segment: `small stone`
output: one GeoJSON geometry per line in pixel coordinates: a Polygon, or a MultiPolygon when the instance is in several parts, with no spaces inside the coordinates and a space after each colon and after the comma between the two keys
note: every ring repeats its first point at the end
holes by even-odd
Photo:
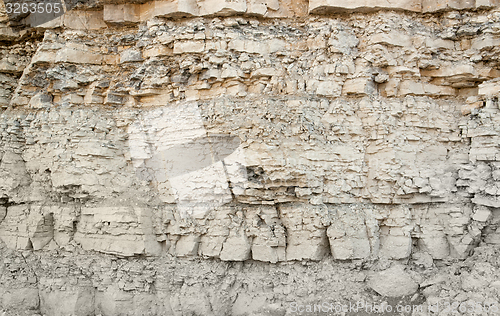
{"type": "Polygon", "coordinates": [[[55,59],[56,62],[64,62],[82,64],[101,64],[103,59],[102,55],[83,50],[76,49],[68,47],[65,47],[57,52],[55,59]]]}
{"type": "Polygon", "coordinates": [[[484,96],[490,97],[492,96],[496,96],[500,95],[500,79],[493,79],[495,80],[488,81],[483,83],[479,85],[479,89],[478,94],[484,96]]]}
{"type": "Polygon", "coordinates": [[[52,99],[53,99],[51,95],[43,93],[39,93],[32,97],[29,103],[29,107],[36,109],[44,108],[46,107],[50,107],[51,105],[52,99]]]}
{"type": "Polygon", "coordinates": [[[202,41],[185,41],[181,42],[175,42],[174,47],[174,54],[193,53],[200,53],[204,51],[205,49],[205,43],[202,41]]]}
{"type": "Polygon", "coordinates": [[[376,292],[383,296],[392,297],[399,297],[413,295],[418,289],[418,285],[407,272],[405,272],[403,266],[398,265],[390,268],[384,271],[378,273],[369,278],[368,282],[368,286],[376,292]]]}
{"type": "Polygon", "coordinates": [[[142,61],[142,56],[140,51],[133,49],[129,49],[124,51],[120,54],[120,63],[133,62],[137,62],[142,61]]]}
{"type": "Polygon", "coordinates": [[[220,259],[224,261],[244,261],[250,259],[251,245],[248,239],[245,234],[239,234],[241,235],[229,237],[224,243],[220,255],[220,259]]]}
{"type": "Polygon", "coordinates": [[[489,220],[492,214],[492,212],[486,207],[482,206],[478,206],[475,210],[475,211],[472,218],[473,220],[481,222],[485,222],[489,220]]]}
{"type": "Polygon", "coordinates": [[[343,94],[352,95],[367,95],[374,94],[376,91],[376,87],[374,83],[371,79],[365,78],[358,78],[354,79],[350,79],[345,82],[343,86],[342,92],[343,94]]]}

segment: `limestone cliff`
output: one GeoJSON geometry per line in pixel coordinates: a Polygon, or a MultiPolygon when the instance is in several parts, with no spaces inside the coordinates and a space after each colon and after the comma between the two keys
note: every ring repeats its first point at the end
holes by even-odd
{"type": "Polygon", "coordinates": [[[404,302],[425,307],[423,311],[405,311],[406,315],[446,315],[446,309],[432,310],[432,304],[462,302],[484,306],[481,315],[493,315],[500,310],[500,101],[500,0],[303,0],[171,0],[130,2],[90,1],[73,4],[71,11],[44,22],[32,16],[1,15],[0,102],[0,306],[7,315],[294,315],[294,305],[360,302],[404,302]]]}

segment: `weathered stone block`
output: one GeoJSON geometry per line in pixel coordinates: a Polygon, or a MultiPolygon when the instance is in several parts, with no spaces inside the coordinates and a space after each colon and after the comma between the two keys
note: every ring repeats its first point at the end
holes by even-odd
{"type": "Polygon", "coordinates": [[[242,232],[236,235],[228,237],[223,244],[222,249],[220,255],[220,259],[224,261],[244,261],[250,259],[251,244],[244,232],[242,232]]]}
{"type": "Polygon", "coordinates": [[[261,309],[266,305],[267,299],[264,295],[260,295],[254,296],[244,293],[241,295],[239,295],[231,309],[231,314],[235,316],[242,316],[247,315],[250,313],[258,313],[260,308],[261,309]]]}
{"type": "MultiPolygon", "coordinates": [[[[481,73],[476,68],[473,64],[461,63],[455,63],[453,64],[448,64],[442,65],[439,69],[431,70],[421,70],[421,75],[435,78],[432,82],[433,84],[444,85],[448,85],[457,88],[471,87],[476,85],[476,81],[481,77],[481,73]]],[[[483,71],[487,76],[488,71],[483,71]]]]}
{"type": "Polygon", "coordinates": [[[479,89],[478,94],[479,95],[487,97],[498,96],[500,95],[500,79],[494,79],[494,80],[483,82],[483,83],[479,85],[479,89]]]}
{"type": "Polygon", "coordinates": [[[339,82],[331,80],[326,80],[328,81],[320,81],[317,85],[316,93],[321,96],[327,96],[336,97],[340,96],[342,90],[342,86],[339,82]]]}
{"type": "Polygon", "coordinates": [[[274,68],[261,68],[256,70],[251,74],[251,78],[270,77],[280,75],[280,71],[274,68]]]}
{"type": "Polygon", "coordinates": [[[472,202],[478,205],[487,206],[489,207],[500,208],[500,200],[498,200],[495,198],[488,197],[480,195],[476,195],[472,200],[472,202]]]}
{"type": "Polygon", "coordinates": [[[37,310],[40,306],[40,301],[38,289],[39,288],[26,287],[22,288],[7,288],[9,289],[0,288],[0,293],[2,297],[2,308],[9,310],[16,310],[22,308],[26,310],[37,310]]]}
{"type": "Polygon", "coordinates": [[[286,237],[284,227],[279,224],[279,219],[272,217],[266,218],[267,227],[263,227],[258,230],[257,235],[252,242],[252,259],[260,261],[271,262],[275,263],[277,262],[286,260],[286,237]]]}
{"type": "Polygon", "coordinates": [[[141,52],[135,49],[127,49],[120,53],[120,63],[135,62],[143,61],[142,60],[142,56],[141,52]]]}
{"type": "Polygon", "coordinates": [[[353,259],[366,259],[378,254],[379,243],[377,222],[373,217],[370,212],[354,208],[338,208],[331,221],[331,225],[327,228],[327,235],[329,239],[330,248],[332,256],[336,259],[342,260],[353,259]]]}
{"type": "Polygon", "coordinates": [[[40,212],[33,206],[27,219],[28,225],[28,232],[31,243],[34,250],[40,250],[50,242],[54,237],[54,217],[52,213],[48,212],[40,212]]]}
{"type": "Polygon", "coordinates": [[[350,54],[353,48],[357,47],[359,43],[359,39],[353,34],[346,32],[341,32],[329,38],[328,42],[329,50],[332,52],[339,52],[345,54],[350,54]]]}
{"type": "Polygon", "coordinates": [[[342,88],[342,94],[353,95],[370,95],[376,93],[376,84],[371,79],[367,78],[357,78],[355,79],[350,79],[345,82],[342,88]]]}
{"type": "Polygon", "coordinates": [[[139,254],[159,254],[161,250],[161,246],[156,240],[152,226],[150,210],[130,207],[87,207],[81,209],[81,219],[78,223],[77,231],[73,239],[80,244],[83,249],[128,256],[139,254]]]}
{"type": "Polygon", "coordinates": [[[163,45],[158,45],[151,47],[144,50],[143,54],[144,58],[157,57],[169,56],[173,54],[173,50],[163,45]]]}
{"type": "Polygon", "coordinates": [[[32,15],[30,14],[26,19],[26,24],[36,27],[40,29],[52,29],[65,26],[64,25],[64,15],[58,17],[50,20],[48,22],[46,17],[41,17],[38,15],[32,15]]]}
{"type": "Polygon", "coordinates": [[[0,29],[0,40],[5,41],[12,41],[17,39],[23,35],[26,34],[26,31],[18,31],[14,30],[14,28],[3,26],[1,26],[0,29]]]}
{"type": "Polygon", "coordinates": [[[398,95],[400,86],[401,84],[401,79],[394,78],[390,78],[387,82],[380,85],[379,84],[379,88],[380,90],[382,95],[386,97],[393,97],[398,95]]]}
{"type": "Polygon", "coordinates": [[[18,206],[12,206],[7,208],[6,214],[3,220],[0,224],[0,239],[5,243],[8,248],[13,249],[27,249],[32,248],[31,242],[29,241],[29,237],[28,224],[27,217],[29,213],[29,208],[25,205],[18,206]]]}
{"type": "Polygon", "coordinates": [[[0,63],[0,72],[3,73],[19,73],[23,71],[23,67],[20,66],[6,60],[1,60],[0,63]]]}
{"type": "Polygon", "coordinates": [[[201,256],[212,257],[218,258],[221,252],[222,248],[222,246],[226,238],[227,237],[221,236],[202,236],[200,240],[199,251],[199,252],[201,256]]]}
{"type": "Polygon", "coordinates": [[[490,33],[486,34],[483,34],[479,36],[477,36],[471,39],[471,48],[479,50],[488,49],[499,46],[500,44],[500,37],[495,35],[489,34],[490,33]]]}
{"type": "Polygon", "coordinates": [[[431,255],[433,259],[443,259],[448,257],[450,253],[449,244],[445,235],[442,231],[437,231],[427,232],[427,230],[423,236],[418,241],[418,247],[422,250],[426,251],[431,255]]]}
{"type": "Polygon", "coordinates": [[[170,1],[153,1],[147,2],[141,6],[141,19],[146,20],[156,16],[161,17],[180,17],[195,16],[199,15],[199,8],[197,4],[196,0],[174,0],[170,1]]]}
{"type": "Polygon", "coordinates": [[[426,38],[425,41],[425,46],[432,50],[445,49],[454,49],[455,45],[454,41],[450,40],[445,40],[437,38],[426,38]]]}
{"type": "Polygon", "coordinates": [[[141,8],[141,4],[105,4],[103,11],[103,18],[105,22],[112,23],[135,23],[140,21],[141,8]]]}
{"type": "Polygon", "coordinates": [[[237,51],[264,55],[269,53],[269,47],[266,42],[262,42],[250,40],[244,40],[237,39],[230,41],[228,44],[228,49],[231,49],[237,51]]]}
{"type": "Polygon", "coordinates": [[[452,64],[444,65],[438,69],[434,70],[421,70],[421,75],[425,76],[434,77],[443,77],[466,76],[473,76],[477,74],[477,70],[475,69],[474,65],[470,64],[458,63],[456,64],[452,64]]]}
{"type": "Polygon", "coordinates": [[[264,16],[267,12],[267,7],[266,3],[263,2],[265,1],[253,0],[249,0],[247,4],[248,6],[246,13],[260,16],[264,16]]]}
{"type": "Polygon", "coordinates": [[[50,107],[52,103],[53,98],[52,95],[47,94],[43,93],[39,93],[34,96],[31,99],[28,105],[32,108],[37,109],[50,107]]]}
{"type": "Polygon", "coordinates": [[[286,260],[286,250],[285,246],[275,247],[264,244],[262,244],[260,240],[254,240],[254,244],[252,244],[252,259],[258,261],[269,262],[274,263],[286,260]]]}
{"type": "Polygon", "coordinates": [[[174,43],[174,51],[173,49],[174,54],[193,53],[200,53],[204,52],[205,48],[205,42],[203,41],[184,41],[180,42],[180,41],[174,43]]]}
{"type": "Polygon", "coordinates": [[[175,245],[175,252],[176,256],[180,257],[184,257],[195,256],[198,254],[198,250],[200,242],[200,236],[195,235],[193,234],[189,234],[191,235],[181,236],[175,245]]]}
{"type": "Polygon", "coordinates": [[[386,257],[394,259],[400,259],[407,258],[411,254],[411,250],[412,244],[411,236],[402,236],[384,235],[380,235],[380,255],[386,257]]]}
{"type": "Polygon", "coordinates": [[[461,111],[462,115],[466,115],[471,114],[473,110],[476,110],[484,106],[484,105],[483,101],[478,101],[476,102],[467,103],[461,107],[461,111]]]}
{"type": "Polygon", "coordinates": [[[235,0],[228,2],[229,1],[213,0],[202,0],[198,2],[199,10],[201,16],[210,15],[229,15],[237,13],[245,13],[247,9],[247,5],[246,0],[235,0]]]}
{"type": "Polygon", "coordinates": [[[105,28],[108,26],[104,23],[103,11],[79,11],[71,10],[62,16],[64,25],[65,26],[70,29],[81,30],[95,30],[105,28]]]}
{"type": "Polygon", "coordinates": [[[61,291],[56,290],[50,291],[40,291],[40,311],[46,315],[63,316],[67,315],[84,316],[93,314],[95,310],[94,303],[95,288],[91,287],[76,287],[78,288],[61,291]]]}
{"type": "Polygon", "coordinates": [[[456,89],[452,87],[435,85],[427,83],[423,83],[423,88],[425,95],[436,96],[453,96],[457,94],[456,89]]]}
{"type": "Polygon", "coordinates": [[[473,220],[481,222],[486,222],[492,217],[492,213],[490,209],[486,207],[482,206],[479,206],[475,207],[474,213],[472,217],[473,220]]]}
{"type": "Polygon", "coordinates": [[[299,231],[288,231],[289,233],[287,237],[286,258],[288,260],[320,260],[324,258],[330,251],[328,245],[328,240],[326,236],[326,232],[321,232],[320,236],[312,237],[310,232],[304,231],[305,232],[299,231]]]}
{"type": "Polygon", "coordinates": [[[495,7],[500,5],[500,1],[498,0],[476,0],[475,2],[476,8],[483,9],[487,9],[495,7]]]}
{"type": "Polygon", "coordinates": [[[36,54],[34,55],[32,60],[32,64],[36,64],[51,63],[55,62],[56,54],[56,52],[52,51],[48,51],[38,50],[36,54]]]}
{"type": "Polygon", "coordinates": [[[339,239],[333,239],[329,234],[330,240],[330,245],[331,251],[333,258],[339,260],[358,259],[362,259],[369,258],[371,254],[370,242],[369,242],[368,238],[364,238],[364,239],[352,237],[347,237],[339,239]]]}
{"type": "Polygon", "coordinates": [[[421,82],[417,82],[409,80],[405,80],[400,83],[397,92],[398,90],[398,96],[415,95],[424,95],[425,93],[423,84],[421,82]]]}
{"type": "Polygon", "coordinates": [[[57,52],[55,59],[55,62],[64,62],[82,64],[101,64],[103,59],[102,55],[88,51],[75,49],[73,48],[65,47],[57,52]]]}

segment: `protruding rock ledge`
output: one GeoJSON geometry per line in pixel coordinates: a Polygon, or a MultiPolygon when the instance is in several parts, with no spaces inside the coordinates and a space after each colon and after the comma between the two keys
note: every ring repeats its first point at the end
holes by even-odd
{"type": "MultiPolygon", "coordinates": [[[[311,15],[320,15],[347,12],[371,12],[383,10],[389,10],[425,13],[459,10],[491,9],[500,6],[500,0],[397,0],[393,1],[379,0],[312,0],[308,3],[304,0],[299,1],[291,0],[233,0],[229,2],[222,0],[174,0],[170,1],[149,1],[141,4],[133,3],[118,4],[108,3],[103,5],[103,10],[81,11],[71,10],[64,15],[42,24],[29,16],[25,18],[24,23],[44,29],[64,26],[71,29],[97,29],[104,28],[110,24],[135,24],[157,17],[176,19],[194,17],[239,16],[269,18],[290,18],[311,15]]],[[[3,26],[0,37],[11,42],[20,36],[9,27],[3,26]]],[[[479,40],[478,45],[494,45],[498,40],[487,37],[479,40]]]]}
{"type": "Polygon", "coordinates": [[[271,18],[287,18],[297,16],[305,16],[309,14],[326,14],[340,12],[368,12],[382,10],[396,10],[414,12],[436,12],[450,10],[464,10],[487,9],[500,5],[500,0],[399,0],[395,1],[375,0],[311,0],[308,5],[306,2],[285,0],[235,0],[231,2],[219,0],[207,0],[203,1],[189,0],[175,0],[171,1],[152,1],[142,4],[104,4],[104,21],[108,23],[136,23],[155,17],[184,18],[184,17],[244,15],[271,18]]]}
{"type": "Polygon", "coordinates": [[[408,11],[421,12],[421,0],[399,0],[395,1],[373,0],[311,0],[309,3],[309,13],[316,14],[322,14],[341,11],[370,11],[383,9],[394,10],[403,10],[408,11]]]}
{"type": "Polygon", "coordinates": [[[241,15],[265,17],[289,17],[307,15],[307,7],[282,1],[281,5],[279,0],[237,0],[229,2],[228,1],[212,0],[199,1],[191,0],[175,0],[173,1],[152,1],[142,4],[114,4],[104,5],[104,21],[111,23],[134,23],[146,20],[155,17],[181,18],[186,17],[209,16],[220,16],[241,15]]]}
{"type": "Polygon", "coordinates": [[[482,9],[492,8],[500,4],[500,0],[436,0],[422,0],[422,12],[432,12],[452,10],[482,9]]]}

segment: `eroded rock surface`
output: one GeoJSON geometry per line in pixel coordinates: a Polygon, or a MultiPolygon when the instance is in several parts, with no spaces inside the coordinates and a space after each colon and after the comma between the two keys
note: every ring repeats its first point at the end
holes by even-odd
{"type": "Polygon", "coordinates": [[[176,1],[131,3],[99,2],[83,4],[62,16],[33,29],[29,17],[15,22],[3,18],[0,75],[0,241],[3,263],[0,267],[0,308],[13,315],[220,315],[292,315],[292,303],[311,304],[357,301],[376,302],[397,296],[429,307],[441,300],[499,305],[498,252],[500,241],[500,107],[500,10],[498,1],[344,1],[334,0],[288,1],[176,1]]]}

